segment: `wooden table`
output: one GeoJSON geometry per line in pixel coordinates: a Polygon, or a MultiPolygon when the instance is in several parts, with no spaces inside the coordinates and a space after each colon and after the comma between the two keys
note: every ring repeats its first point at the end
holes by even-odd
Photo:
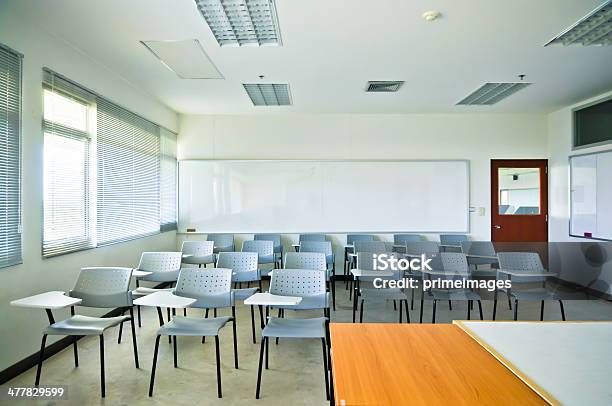
{"type": "Polygon", "coordinates": [[[344,405],[542,405],[548,403],[531,389],[478,343],[456,325],[347,324],[332,323],[330,327],[332,355],[332,367],[335,405],[344,405]]]}

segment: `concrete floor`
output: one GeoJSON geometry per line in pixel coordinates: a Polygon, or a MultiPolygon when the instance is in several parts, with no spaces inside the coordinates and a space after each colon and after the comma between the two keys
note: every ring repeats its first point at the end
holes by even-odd
{"type": "MultiPolygon", "coordinates": [[[[179,337],[178,357],[179,367],[173,368],[171,344],[162,338],[160,349],[153,398],[147,396],[156,330],[158,325],[155,309],[142,308],[143,326],[137,329],[140,363],[140,370],[134,367],[130,330],[125,328],[122,344],[117,344],[117,329],[109,331],[105,336],[106,386],[106,399],[100,398],[99,342],[97,336],[79,340],[79,368],[74,367],[72,349],[68,348],[44,362],[40,385],[68,385],[69,401],[54,402],[61,405],[95,405],[99,404],[122,405],[156,404],[165,405],[217,404],[230,405],[260,404],[265,405],[322,405],[326,403],[325,396],[321,345],[319,340],[281,340],[279,345],[270,344],[270,369],[263,372],[261,399],[256,401],[255,396],[260,336],[256,345],[251,342],[250,309],[241,304],[237,307],[238,331],[239,370],[233,368],[232,332],[230,324],[224,328],[220,336],[222,372],[223,398],[217,399],[214,340],[210,339],[203,345],[197,337],[179,337]]],[[[566,315],[568,320],[612,320],[612,303],[601,301],[566,301],[566,315]]],[[[398,322],[398,313],[393,311],[392,303],[372,303],[365,307],[364,322],[398,322]]],[[[332,313],[332,322],[351,322],[351,305],[343,282],[337,282],[337,310],[332,313]]],[[[466,318],[466,303],[454,302],[452,312],[445,303],[438,304],[437,323],[445,323],[466,318]]],[[[539,302],[520,302],[519,320],[537,320],[539,316],[539,302]]],[[[6,384],[10,386],[34,385],[35,367],[6,384]]],[[[555,301],[546,304],[545,320],[560,320],[559,306],[555,301]]],[[[497,320],[512,319],[512,314],[507,304],[500,301],[497,320]]],[[[413,323],[418,321],[420,302],[416,301],[410,315],[413,323]]],[[[484,300],[483,305],[485,319],[491,317],[492,301],[484,300]]],[[[425,301],[424,322],[431,322],[431,302],[425,301]]],[[[298,317],[320,316],[321,312],[301,312],[298,317]]],[[[203,311],[190,309],[189,316],[203,316],[203,311]]],[[[287,311],[285,317],[295,317],[296,313],[287,311]]],[[[54,404],[47,400],[30,404],[54,404]]],[[[229,314],[229,311],[220,311],[219,315],[229,314]]],[[[473,317],[478,315],[476,308],[473,317]]]]}

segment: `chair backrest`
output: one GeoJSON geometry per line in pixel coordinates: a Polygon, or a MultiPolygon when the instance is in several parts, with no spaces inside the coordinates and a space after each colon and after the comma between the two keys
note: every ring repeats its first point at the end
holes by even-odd
{"type": "Polygon", "coordinates": [[[448,271],[452,273],[467,275],[469,274],[469,267],[466,256],[462,253],[448,252],[443,252],[439,254],[441,259],[442,267],[444,271],[448,271]]]}
{"type": "MultiPolygon", "coordinates": [[[[499,252],[497,255],[498,257],[500,269],[515,270],[531,272],[540,272],[545,271],[538,253],[530,252],[499,252]]],[[[528,277],[512,276],[511,279],[513,284],[528,283],[537,283],[546,281],[545,277],[528,277]]],[[[508,279],[508,274],[498,273],[498,279],[508,279]]]]}
{"type": "Polygon", "coordinates": [[[467,255],[469,254],[474,255],[486,256],[493,257],[497,255],[493,243],[489,241],[461,241],[462,252],[467,255]]]}
{"type": "Polygon", "coordinates": [[[416,242],[410,242],[406,243],[406,254],[412,254],[416,255],[426,253],[434,253],[440,251],[440,243],[433,241],[420,241],[416,242]]]}
{"type": "Polygon", "coordinates": [[[326,273],[323,271],[303,269],[284,269],[272,271],[269,291],[271,294],[285,296],[298,296],[300,297],[326,295],[326,273]]]}
{"type": "Polygon", "coordinates": [[[214,245],[214,241],[183,241],[181,249],[182,254],[192,255],[198,257],[204,257],[213,254],[214,245]]]}
{"type": "Polygon", "coordinates": [[[225,252],[231,252],[235,250],[234,238],[234,234],[207,234],[207,241],[214,241],[214,253],[225,252]]]}
{"type": "Polygon", "coordinates": [[[274,252],[277,253],[282,253],[282,248],[281,235],[279,234],[255,234],[254,236],[254,240],[259,240],[272,241],[274,245],[274,252]]]}
{"type": "MultiPolygon", "coordinates": [[[[374,255],[385,254],[390,258],[399,258],[398,254],[393,252],[387,252],[380,253],[362,252],[357,252],[357,269],[361,270],[374,271],[374,255]]],[[[394,272],[394,276],[387,276],[381,279],[396,280],[403,276],[404,271],[396,270],[389,270],[394,272]]],[[[372,280],[374,278],[366,277],[362,277],[361,280],[364,281],[372,280]]]]}
{"type": "Polygon", "coordinates": [[[417,234],[394,234],[394,243],[400,245],[404,245],[409,242],[418,242],[423,240],[422,236],[417,234]]]}
{"type": "Polygon", "coordinates": [[[352,245],[357,241],[374,241],[374,235],[368,234],[348,234],[347,237],[347,245],[352,245]]]}
{"type": "Polygon", "coordinates": [[[324,234],[300,234],[299,237],[299,242],[306,241],[326,241],[326,238],[324,234]]]}
{"type": "Polygon", "coordinates": [[[243,242],[242,248],[242,252],[254,252],[258,254],[258,263],[269,263],[274,262],[274,242],[269,240],[248,240],[243,242]]]}
{"type": "Polygon", "coordinates": [[[354,252],[357,253],[361,252],[374,253],[384,253],[388,251],[386,244],[382,241],[354,241],[354,252]]]}
{"type": "Polygon", "coordinates": [[[334,260],[332,245],[331,241],[301,241],[299,252],[315,252],[322,253],[326,256],[326,260],[327,264],[332,264],[334,260]]]}
{"type": "Polygon", "coordinates": [[[173,282],[177,280],[182,260],[182,252],[143,252],[137,269],[144,271],[151,272],[153,274],[140,278],[141,280],[163,282],[173,282]]]}
{"type": "Polygon", "coordinates": [[[461,245],[461,243],[465,241],[469,241],[469,239],[467,235],[463,234],[440,234],[440,243],[444,245],[457,245],[457,246],[461,245]]]}
{"type": "Polygon", "coordinates": [[[301,252],[289,252],[285,254],[284,268],[291,269],[325,270],[327,270],[327,263],[325,254],[318,252],[301,252]]]}
{"type": "Polygon", "coordinates": [[[232,305],[231,285],[232,279],[232,269],[222,268],[183,268],[180,272],[174,293],[179,296],[188,297],[198,300],[190,307],[208,308],[227,307],[232,305]]]}
{"type": "Polygon", "coordinates": [[[92,267],[88,268],[82,268],[79,275],[73,290],[69,292],[69,296],[82,299],[80,306],[103,308],[128,307],[132,305],[131,293],[129,289],[132,269],[130,268],[106,267],[92,267]]]}
{"type": "Polygon", "coordinates": [[[220,252],[218,258],[217,267],[222,268],[227,268],[237,273],[248,272],[257,272],[258,266],[258,254],[255,252],[220,252]]]}

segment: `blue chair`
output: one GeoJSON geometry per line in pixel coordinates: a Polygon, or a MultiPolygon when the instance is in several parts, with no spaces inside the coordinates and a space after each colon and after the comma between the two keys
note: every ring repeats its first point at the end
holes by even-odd
{"type": "Polygon", "coordinates": [[[344,277],[346,278],[353,262],[353,257],[348,254],[355,254],[354,247],[354,243],[357,241],[374,241],[374,235],[368,234],[347,234],[347,246],[344,253],[344,277]]]}
{"type": "Polygon", "coordinates": [[[254,240],[261,240],[272,241],[274,245],[274,253],[276,258],[276,262],[275,266],[280,269],[283,256],[283,251],[284,251],[282,243],[280,234],[254,234],[254,240]]]}
{"type": "Polygon", "coordinates": [[[421,241],[424,239],[421,235],[415,234],[394,234],[394,244],[400,245],[404,245],[409,242],[416,242],[421,241]]]}
{"type": "Polygon", "coordinates": [[[461,252],[461,243],[465,241],[469,241],[469,237],[464,234],[440,234],[440,242],[442,246],[444,252],[461,252]]]}
{"type": "Polygon", "coordinates": [[[323,234],[300,234],[299,237],[299,242],[306,241],[326,241],[326,236],[323,234]]]}
{"type": "Polygon", "coordinates": [[[207,234],[207,241],[214,241],[214,253],[225,252],[231,252],[235,251],[234,234],[207,234]]]}
{"type": "Polygon", "coordinates": [[[183,263],[196,265],[200,268],[203,264],[205,267],[209,264],[214,264],[215,260],[214,255],[214,241],[184,241],[182,245],[181,252],[184,255],[190,255],[182,260],[183,263]]]}

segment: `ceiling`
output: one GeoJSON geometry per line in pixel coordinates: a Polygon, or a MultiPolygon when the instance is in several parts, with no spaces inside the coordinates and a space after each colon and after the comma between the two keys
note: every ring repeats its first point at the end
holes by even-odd
{"type": "Polygon", "coordinates": [[[61,38],[177,112],[199,114],[279,112],[319,113],[446,113],[469,112],[549,112],[612,89],[612,47],[542,47],[546,42],[599,5],[604,0],[461,0],[276,0],[283,47],[219,47],[192,0],[27,0],[3,0],[4,7],[14,8],[26,20],[61,38]],[[139,41],[146,40],[180,40],[197,38],[225,79],[181,79],[162,65],[139,41]],[[486,82],[516,81],[519,74],[527,75],[525,80],[535,83],[494,106],[455,106],[457,102],[486,82]],[[289,83],[294,105],[287,107],[253,107],[241,84],[259,82],[258,75],[265,75],[264,82],[289,83]],[[368,80],[405,80],[400,92],[371,94],[363,92],[368,80]],[[423,12],[434,9],[443,13],[439,20],[427,23],[421,16],[423,12]]]}

